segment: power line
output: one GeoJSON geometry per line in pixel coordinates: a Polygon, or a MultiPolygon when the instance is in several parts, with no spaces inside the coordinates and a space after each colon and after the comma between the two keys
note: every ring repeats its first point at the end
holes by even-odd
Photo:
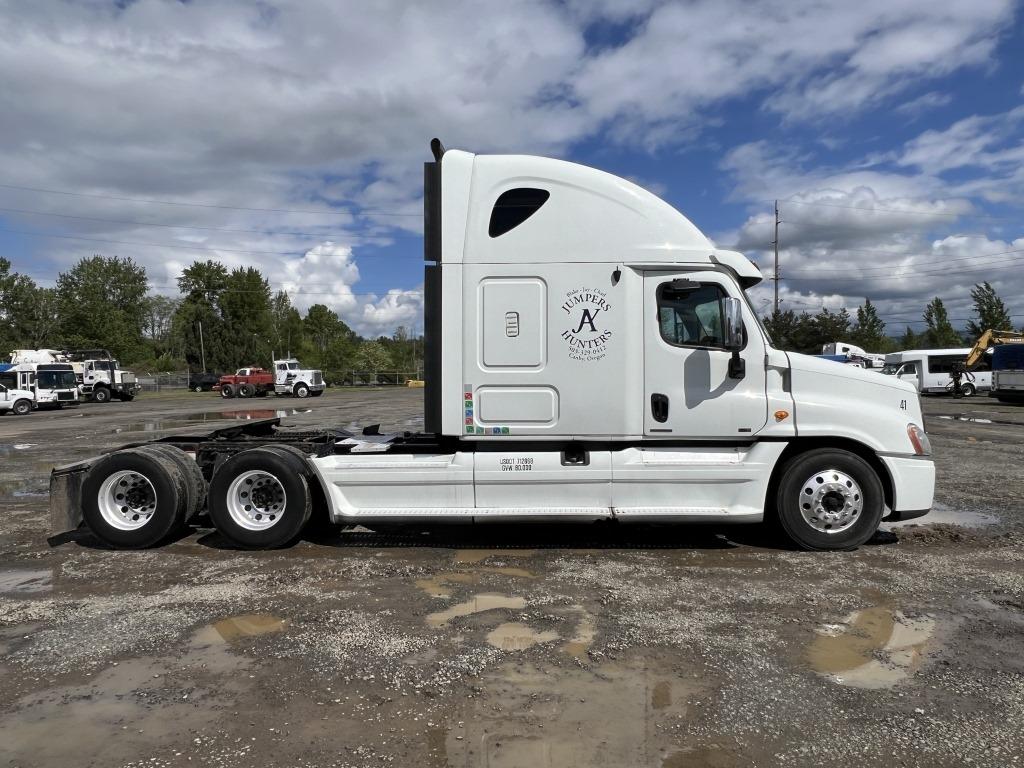
{"type": "Polygon", "coordinates": [[[240,233],[313,237],[322,237],[324,233],[303,232],[295,231],[277,231],[253,229],[211,227],[207,226],[176,224],[113,219],[24,209],[0,207],[0,211],[41,216],[46,216],[77,220],[147,227],[156,227],[176,229],[190,229],[234,233],[240,233]]]}
{"type": "Polygon", "coordinates": [[[782,203],[807,206],[826,207],[873,212],[934,217],[955,218],[968,217],[978,219],[1004,221],[1018,221],[1020,217],[1002,216],[996,216],[984,214],[976,214],[971,212],[955,213],[916,211],[883,207],[878,206],[874,207],[848,205],[815,201],[801,201],[783,198],[782,203]]]}
{"type": "MultiPolygon", "coordinates": [[[[838,276],[863,277],[869,277],[876,273],[882,276],[894,274],[894,267],[867,267],[862,270],[840,270],[838,276]]],[[[1011,254],[1024,253],[1024,249],[1014,249],[1004,251],[958,257],[953,257],[943,260],[943,263],[986,259],[992,257],[1011,254]]],[[[895,269],[896,272],[915,268],[914,264],[901,265],[895,269]]],[[[811,272],[798,270],[789,274],[798,275],[810,275],[811,272]]],[[[837,276],[833,270],[825,270],[832,277],[837,276]]],[[[814,273],[820,276],[824,270],[819,269],[814,273]]],[[[931,260],[936,261],[934,255],[931,260]]],[[[922,255],[921,258],[928,258],[922,255]]]]}
{"type": "Polygon", "coordinates": [[[319,210],[249,207],[207,203],[173,201],[154,199],[127,197],[96,193],[89,193],[22,186],[4,183],[0,183],[0,188],[50,194],[148,204],[154,204],[174,206],[272,213],[292,213],[335,216],[344,215],[371,215],[405,217],[421,217],[422,213],[409,213],[368,209],[361,209],[357,212],[346,210],[319,210]]]}
{"type": "MultiPolygon", "coordinates": [[[[111,244],[178,249],[193,251],[222,252],[239,253],[254,255],[274,255],[291,256],[296,254],[299,250],[283,251],[255,250],[175,244],[93,238],[55,233],[39,232],[0,228],[0,232],[4,232],[37,237],[67,239],[111,244]]],[[[391,258],[423,258],[418,254],[411,254],[407,256],[396,256],[391,258]]]]}

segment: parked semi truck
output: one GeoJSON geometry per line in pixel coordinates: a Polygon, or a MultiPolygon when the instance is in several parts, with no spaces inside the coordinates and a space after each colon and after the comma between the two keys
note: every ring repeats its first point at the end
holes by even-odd
{"type": "Polygon", "coordinates": [[[292,358],[273,361],[274,371],[269,371],[259,367],[250,367],[238,369],[234,375],[223,375],[217,384],[223,398],[264,396],[270,393],[281,395],[293,395],[300,398],[322,395],[325,386],[321,370],[304,369],[299,361],[292,358]]]}
{"type": "Polygon", "coordinates": [[[58,529],[86,525],[99,538],[117,547],[146,547],[160,542],[205,508],[222,537],[244,548],[278,547],[295,541],[312,515],[324,515],[333,523],[386,527],[457,522],[606,521],[756,523],[769,518],[800,548],[846,550],[867,541],[883,519],[911,519],[925,514],[932,504],[935,473],[916,389],[899,379],[775,349],[744,292],[762,280],[760,269],[739,253],[717,249],[687,218],[632,182],[580,165],[540,157],[478,155],[445,149],[434,139],[433,160],[425,165],[425,432],[352,434],[341,429],[287,430],[274,419],[155,441],[56,469],[51,475],[51,512],[58,529]]]}

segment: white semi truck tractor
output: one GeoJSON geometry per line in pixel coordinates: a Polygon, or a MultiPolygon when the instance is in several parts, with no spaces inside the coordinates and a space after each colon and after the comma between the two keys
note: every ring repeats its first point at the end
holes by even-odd
{"type": "Polygon", "coordinates": [[[763,279],[758,268],[739,253],[717,249],[683,214],[635,184],[591,168],[541,157],[477,155],[445,149],[434,139],[433,160],[425,166],[425,432],[417,434],[280,429],[275,419],[131,447],[52,471],[51,516],[61,530],[84,525],[114,547],[144,547],[160,543],[204,508],[223,537],[244,548],[280,547],[298,538],[311,515],[323,515],[334,523],[385,527],[460,522],[607,521],[657,523],[774,523],[801,549],[845,551],[866,542],[882,521],[920,517],[932,506],[935,471],[917,392],[906,382],[775,348],[744,293],[763,279]]]}

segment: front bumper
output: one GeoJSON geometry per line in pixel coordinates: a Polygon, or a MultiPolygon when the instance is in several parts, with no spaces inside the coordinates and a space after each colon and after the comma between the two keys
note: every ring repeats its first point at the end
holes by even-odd
{"type": "Polygon", "coordinates": [[[903,520],[924,516],[933,504],[935,481],[935,466],[930,457],[888,456],[879,456],[886,467],[893,482],[893,496],[892,511],[885,520],[903,520]]]}

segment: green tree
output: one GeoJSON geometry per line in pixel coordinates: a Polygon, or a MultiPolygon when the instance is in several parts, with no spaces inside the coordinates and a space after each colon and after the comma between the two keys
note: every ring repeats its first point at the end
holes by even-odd
{"type": "Polygon", "coordinates": [[[776,311],[764,319],[765,326],[776,348],[783,350],[796,350],[794,342],[798,335],[803,316],[798,316],[791,308],[783,311],[776,311]]]}
{"type": "Polygon", "coordinates": [[[883,353],[890,351],[891,342],[885,333],[885,325],[869,298],[865,298],[864,304],[856,309],[856,315],[857,319],[850,331],[849,338],[851,342],[870,352],[883,353]]]}
{"type": "Polygon", "coordinates": [[[145,319],[144,334],[152,346],[152,353],[154,357],[160,357],[168,353],[170,348],[172,325],[174,316],[181,304],[181,299],[160,295],[147,296],[145,307],[145,319]]]}
{"type": "Polygon", "coordinates": [[[238,351],[237,364],[242,365],[248,363],[269,366],[270,362],[273,330],[273,322],[271,310],[271,292],[269,284],[257,268],[251,267],[233,269],[226,278],[223,289],[219,295],[219,309],[232,348],[238,351]]]}
{"type": "Polygon", "coordinates": [[[384,344],[380,340],[364,341],[355,353],[354,365],[357,370],[368,372],[386,372],[394,370],[394,363],[384,344]]]}
{"type": "Polygon", "coordinates": [[[963,344],[963,340],[954,328],[949,320],[947,311],[940,297],[935,297],[926,307],[923,316],[926,325],[926,329],[923,335],[927,348],[939,348],[958,347],[963,344]]]}
{"type": "Polygon", "coordinates": [[[904,333],[900,338],[897,344],[900,350],[910,350],[918,348],[926,344],[922,334],[916,334],[908,325],[904,333]]]}
{"type": "Polygon", "coordinates": [[[274,351],[278,354],[289,355],[300,350],[303,344],[303,323],[301,315],[294,307],[287,292],[278,291],[273,298],[271,303],[272,343],[274,351]]]}
{"type": "Polygon", "coordinates": [[[177,278],[179,291],[192,301],[205,300],[211,307],[218,304],[220,294],[227,286],[228,273],[226,267],[221,263],[211,260],[203,262],[194,262],[191,266],[184,269],[182,275],[177,278]]]}
{"type": "Polygon", "coordinates": [[[130,258],[95,256],[80,259],[74,267],[58,276],[56,289],[60,336],[68,346],[95,347],[105,348],[121,359],[132,359],[143,351],[143,329],[145,325],[147,282],[145,269],[130,258]]]}
{"type": "Polygon", "coordinates": [[[968,333],[972,339],[977,339],[987,330],[1014,330],[1008,309],[989,282],[985,281],[973,287],[970,294],[974,304],[974,312],[979,317],[977,321],[972,320],[968,322],[968,333]]]}
{"type": "Polygon", "coordinates": [[[177,279],[179,290],[184,296],[172,319],[171,334],[175,348],[182,349],[189,368],[194,371],[205,371],[226,372],[239,368],[240,351],[234,346],[220,310],[220,298],[227,285],[228,271],[220,262],[210,260],[203,262],[196,262],[185,269],[177,279]]]}

